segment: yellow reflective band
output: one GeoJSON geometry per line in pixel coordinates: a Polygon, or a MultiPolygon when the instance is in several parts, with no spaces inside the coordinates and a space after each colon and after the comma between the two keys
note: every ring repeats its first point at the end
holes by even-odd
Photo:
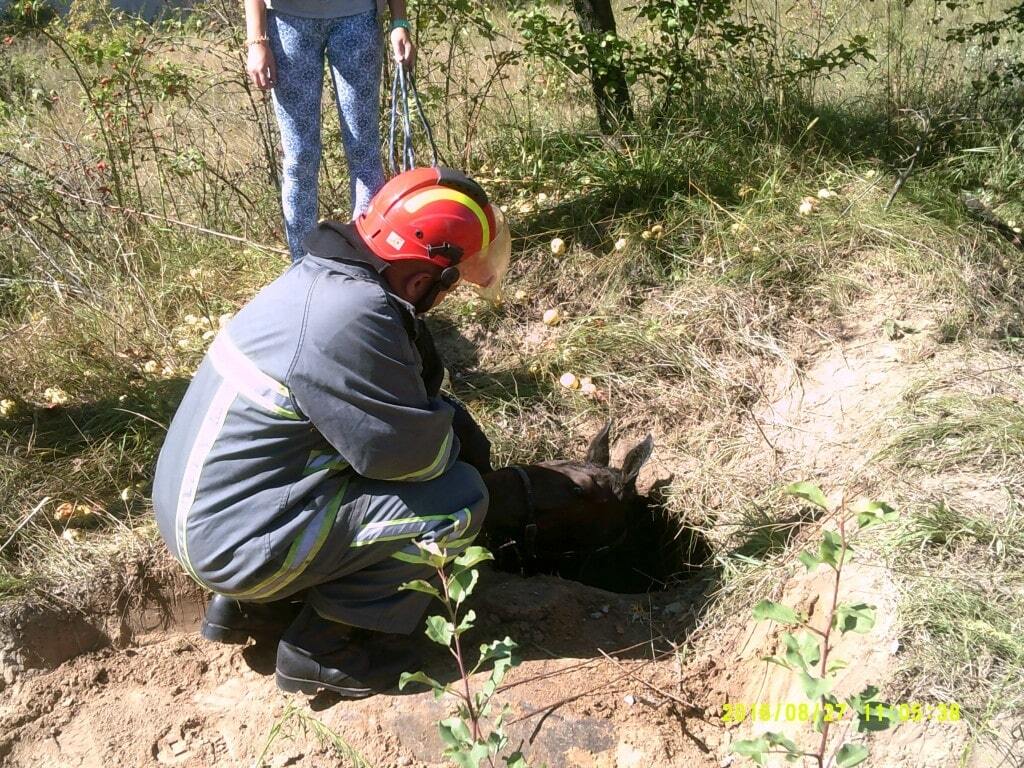
{"type": "Polygon", "coordinates": [[[394,541],[418,537],[426,531],[428,524],[437,521],[451,521],[457,525],[458,519],[456,515],[430,515],[432,516],[410,517],[386,521],[376,521],[362,525],[349,547],[354,548],[368,546],[379,542],[394,541]],[[415,526],[417,527],[395,534],[387,534],[389,530],[404,526],[415,526]]]}
{"type": "Polygon", "coordinates": [[[452,445],[453,432],[451,427],[442,443],[438,453],[432,462],[425,468],[403,475],[386,479],[396,481],[411,480],[415,479],[428,480],[433,479],[441,474],[447,462],[448,455],[452,445]]]}
{"type": "Polygon", "coordinates": [[[337,493],[333,496],[317,529],[316,536],[305,556],[299,564],[295,565],[302,544],[309,527],[295,538],[280,569],[271,576],[247,590],[240,592],[224,593],[236,598],[256,598],[268,597],[286,587],[302,574],[321,548],[335,522],[343,497],[349,484],[347,478],[337,493]]]}
{"type": "Polygon", "coordinates": [[[390,520],[378,521],[372,521],[361,526],[361,530],[379,527],[383,528],[426,521],[447,520],[457,521],[458,515],[430,515],[428,516],[415,516],[390,520]]]}
{"type": "Polygon", "coordinates": [[[477,216],[481,225],[482,233],[481,250],[487,247],[490,242],[490,228],[488,220],[483,210],[473,199],[461,192],[450,188],[437,188],[427,190],[413,196],[405,202],[404,206],[407,212],[414,213],[426,205],[439,200],[449,200],[463,204],[477,216]]]}
{"type": "Polygon", "coordinates": [[[350,466],[340,455],[333,451],[317,450],[312,450],[303,471],[303,476],[308,476],[324,470],[333,471],[341,471],[346,469],[350,466]]]}

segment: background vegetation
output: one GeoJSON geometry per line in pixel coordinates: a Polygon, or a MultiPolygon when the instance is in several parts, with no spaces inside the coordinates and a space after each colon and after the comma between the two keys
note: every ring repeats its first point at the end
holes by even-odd
{"type": "MultiPolygon", "coordinates": [[[[449,303],[438,322],[450,346],[454,389],[480,416],[503,463],[582,454],[581,441],[608,412],[628,431],[656,430],[660,468],[674,475],[666,503],[680,520],[707,530],[725,577],[721,599],[771,582],[792,536],[794,506],[774,490],[791,477],[776,461],[747,461],[750,416],[780,368],[805,364],[793,351],[809,339],[831,337],[851,315],[877,334],[903,333],[908,312],[928,313],[935,342],[985,365],[948,370],[919,383],[893,410],[864,462],[822,484],[870,482],[905,511],[898,534],[877,544],[905,590],[905,701],[915,694],[958,698],[979,730],[1024,702],[1021,572],[1024,544],[1017,500],[1024,484],[1020,223],[1024,221],[1024,170],[1019,5],[985,2],[758,3],[651,0],[615,7],[618,35],[581,31],[568,7],[434,0],[412,4],[422,54],[417,77],[446,162],[471,171],[506,208],[514,227],[516,256],[505,302],[492,308],[464,295],[449,303]],[[629,89],[630,109],[598,115],[592,78],[619,72],[629,89]],[[558,386],[564,371],[593,378],[592,396],[558,386]],[[565,319],[553,328],[539,323],[543,311],[557,307],[565,319]],[[555,235],[568,243],[565,255],[549,249],[555,235]]],[[[0,594],[13,597],[96,576],[151,551],[156,538],[146,501],[151,465],[175,405],[221,320],[285,267],[276,183],[277,143],[269,102],[243,78],[239,7],[215,1],[151,24],[81,0],[62,18],[29,0],[10,5],[0,33],[0,503],[0,594]]],[[[322,214],[345,217],[347,185],[336,118],[326,116],[322,214]]]]}

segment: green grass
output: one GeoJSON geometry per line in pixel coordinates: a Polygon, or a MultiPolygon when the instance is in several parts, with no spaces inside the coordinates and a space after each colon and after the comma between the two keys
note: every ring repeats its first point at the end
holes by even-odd
{"type": "Polygon", "coordinates": [[[1024,456],[1024,407],[1016,397],[1005,395],[984,396],[967,393],[923,394],[909,403],[904,416],[905,426],[899,429],[882,452],[883,457],[890,458],[902,466],[928,470],[936,473],[958,468],[1011,466],[1024,456]]]}
{"type": "MultiPolygon", "coordinates": [[[[494,442],[496,464],[582,456],[588,440],[609,415],[633,439],[654,429],[657,464],[674,478],[668,490],[668,509],[703,528],[723,569],[721,610],[768,590],[808,520],[773,489],[806,470],[751,444],[750,415],[769,396],[779,372],[808,362],[793,359],[794,349],[833,343],[853,314],[869,305],[885,316],[851,318],[875,326],[916,309],[935,317],[941,357],[993,355],[995,368],[1015,361],[1023,326],[1020,253],[967,216],[960,201],[965,191],[982,197],[1004,220],[1024,221],[1024,157],[1018,113],[1012,102],[976,100],[962,87],[967,70],[986,64],[936,41],[925,28],[922,4],[859,4],[819,29],[826,40],[867,29],[875,37],[878,61],[818,81],[778,86],[744,80],[743,69],[720,73],[667,111],[648,110],[655,99],[637,85],[638,122],[614,138],[599,137],[585,84],[552,64],[533,60],[507,66],[508,77],[486,91],[474,75],[488,46],[471,34],[447,57],[448,27],[425,41],[419,79],[446,156],[469,169],[506,208],[515,236],[515,255],[504,305],[494,308],[458,295],[433,320],[453,353],[453,391],[469,403],[494,442]],[[933,109],[937,127],[900,194],[884,205],[921,132],[918,119],[906,109],[933,109]],[[601,397],[589,398],[558,385],[564,371],[592,376],[601,397]],[[797,206],[823,188],[835,193],[802,217],[797,206]],[[541,314],[557,306],[566,318],[547,328],[541,314]],[[554,258],[551,237],[568,242],[567,254],[554,258]]],[[[203,337],[284,268],[276,191],[266,165],[275,144],[267,103],[250,99],[236,56],[236,32],[212,13],[203,28],[170,26],[149,31],[143,69],[171,60],[189,81],[188,97],[151,91],[162,81],[124,80],[154,112],[98,124],[69,63],[34,37],[0,50],[0,398],[17,402],[17,412],[0,420],[0,598],[53,587],[158,547],[145,492],[164,429],[209,339],[203,337]],[[76,541],[64,538],[56,507],[77,501],[99,511],[76,541]],[[116,208],[109,166],[117,161],[128,211],[116,208]],[[68,392],[69,403],[48,408],[49,386],[68,392]]],[[[902,612],[907,686],[969,702],[972,713],[995,713],[1021,705],[1021,558],[1024,557],[1016,499],[1024,489],[1021,386],[971,372],[963,381],[929,381],[896,406],[874,464],[905,512],[903,526],[886,546],[907,590],[902,612]]],[[[325,213],[346,207],[345,167],[336,140],[329,142],[322,176],[325,213]]],[[[135,35],[93,17],[90,38],[95,49],[135,35]]],[[[76,60],[94,97],[109,74],[86,50],[76,60]]],[[[781,39],[805,45],[803,12],[782,20],[781,39]]]]}
{"type": "Polygon", "coordinates": [[[282,739],[290,740],[300,737],[311,735],[322,746],[329,749],[342,762],[338,763],[345,768],[371,768],[371,764],[366,761],[359,752],[346,741],[342,735],[308,712],[305,707],[290,703],[271,728],[259,754],[252,764],[253,768],[261,768],[269,764],[267,759],[275,743],[282,739]]]}
{"type": "Polygon", "coordinates": [[[921,384],[893,414],[893,429],[879,455],[880,466],[892,468],[907,480],[905,520],[889,544],[890,557],[903,593],[900,610],[903,633],[901,681],[911,695],[928,695],[957,701],[980,734],[997,725],[1002,713],[1019,712],[1024,705],[1024,643],[1020,642],[1024,607],[1024,532],[1019,498],[1024,490],[1024,412],[1018,400],[1023,381],[993,363],[992,369],[970,367],[921,384]]]}

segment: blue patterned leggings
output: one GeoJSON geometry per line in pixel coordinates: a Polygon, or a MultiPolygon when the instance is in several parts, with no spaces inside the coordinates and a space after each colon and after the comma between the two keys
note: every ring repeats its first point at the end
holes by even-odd
{"type": "Polygon", "coordinates": [[[379,90],[382,61],[382,40],[374,11],[350,16],[322,19],[299,17],[268,10],[268,35],[277,70],[273,97],[283,145],[282,201],[287,241],[294,262],[303,256],[302,240],[316,225],[318,217],[318,175],[321,158],[321,112],[324,57],[328,60],[335,93],[342,138],[348,164],[353,218],[366,209],[371,197],[384,185],[379,132],[379,90]]]}

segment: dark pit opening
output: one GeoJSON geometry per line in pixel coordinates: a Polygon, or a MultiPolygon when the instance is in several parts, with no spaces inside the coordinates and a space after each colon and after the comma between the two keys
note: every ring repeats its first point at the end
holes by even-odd
{"type": "Polygon", "coordinates": [[[625,594],[638,594],[669,590],[708,565],[712,556],[712,549],[705,535],[697,529],[683,524],[658,505],[648,502],[632,513],[625,531],[614,541],[596,549],[564,552],[556,554],[538,552],[532,557],[527,557],[520,542],[514,542],[495,548],[496,566],[499,570],[525,575],[548,574],[613,592],[625,594]]]}

